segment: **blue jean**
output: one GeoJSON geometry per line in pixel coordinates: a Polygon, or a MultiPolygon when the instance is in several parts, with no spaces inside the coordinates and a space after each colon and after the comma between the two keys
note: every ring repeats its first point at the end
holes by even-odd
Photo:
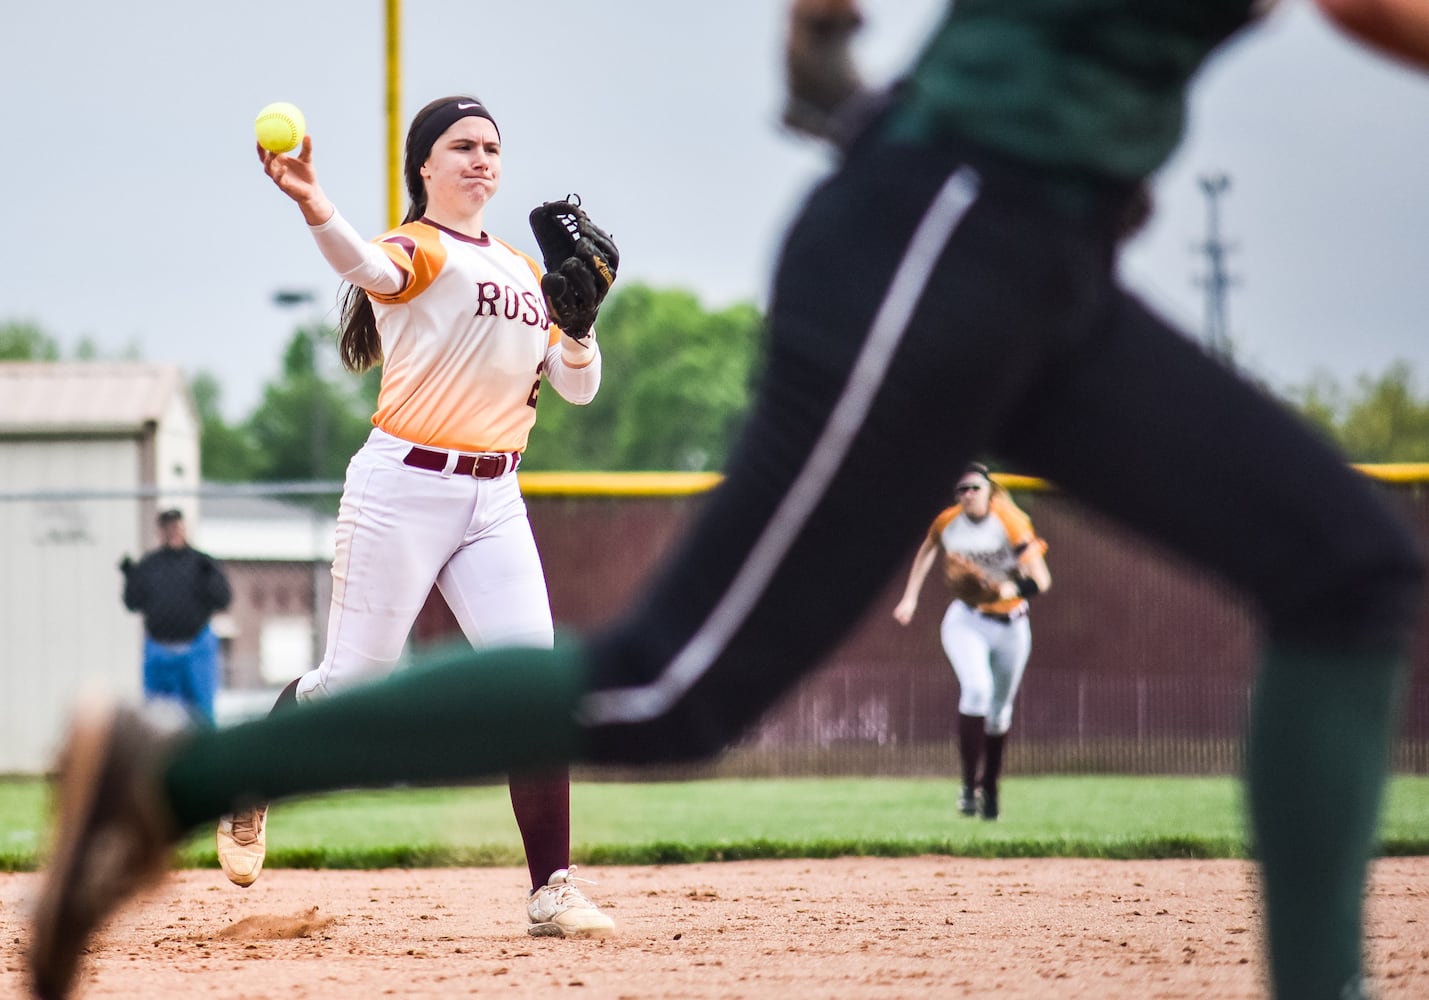
{"type": "Polygon", "coordinates": [[[143,682],[145,697],[149,700],[167,698],[179,701],[197,720],[212,724],[214,720],[214,702],[218,681],[218,637],[206,626],[192,641],[180,643],[162,642],[146,636],[144,648],[143,682]]]}

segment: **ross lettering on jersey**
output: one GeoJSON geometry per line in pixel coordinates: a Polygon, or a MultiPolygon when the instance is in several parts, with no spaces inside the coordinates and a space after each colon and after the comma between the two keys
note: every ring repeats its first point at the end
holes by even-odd
{"type": "Polygon", "coordinates": [[[1007,567],[1007,550],[1003,549],[972,551],[960,550],[956,554],[974,564],[987,575],[994,578],[1006,573],[1007,567]]]}
{"type": "Polygon", "coordinates": [[[476,284],[478,300],[475,315],[479,316],[488,315],[493,316],[497,314],[497,306],[501,298],[501,286],[494,282],[481,281],[476,284]]]}
{"type": "Polygon", "coordinates": [[[521,316],[521,321],[526,324],[536,326],[544,330],[548,328],[549,322],[544,310],[544,295],[539,300],[536,295],[528,291],[523,291],[521,296],[525,307],[521,316]]]}
{"type": "Polygon", "coordinates": [[[506,319],[518,321],[525,325],[542,329],[547,327],[548,321],[537,305],[537,300],[532,293],[509,285],[488,281],[476,282],[477,302],[475,316],[500,316],[506,319]]]}

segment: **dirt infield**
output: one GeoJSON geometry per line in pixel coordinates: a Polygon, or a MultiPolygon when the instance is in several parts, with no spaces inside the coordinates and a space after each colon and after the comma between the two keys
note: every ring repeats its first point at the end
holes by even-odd
{"type": "MultiPolygon", "coordinates": [[[[1241,862],[922,859],[741,862],[660,867],[598,867],[580,870],[599,883],[588,891],[618,920],[618,936],[601,941],[536,940],[524,934],[524,871],[509,868],[333,872],[274,870],[246,892],[229,886],[217,871],[183,871],[117,919],[96,941],[80,998],[192,998],[543,997],[555,994],[599,1000],[770,998],[881,1000],[910,997],[1116,998],[1248,998],[1264,996],[1253,869],[1241,862]]],[[[1375,868],[1370,913],[1371,966],[1381,998],[1429,997],[1429,858],[1382,860],[1375,868]]],[[[3,935],[0,996],[23,995],[24,915],[39,876],[0,874],[0,931],[3,935]]]]}

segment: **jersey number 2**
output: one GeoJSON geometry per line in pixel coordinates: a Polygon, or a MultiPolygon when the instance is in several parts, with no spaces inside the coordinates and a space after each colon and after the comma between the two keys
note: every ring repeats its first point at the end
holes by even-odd
{"type": "Polygon", "coordinates": [[[544,359],[538,366],[535,380],[533,384],[527,400],[527,405],[536,409],[541,382],[541,376],[544,366],[544,359]]]}

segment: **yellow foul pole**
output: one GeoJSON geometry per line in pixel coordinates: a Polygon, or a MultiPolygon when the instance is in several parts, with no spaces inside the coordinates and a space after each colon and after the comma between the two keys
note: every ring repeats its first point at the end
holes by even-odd
{"type": "Polygon", "coordinates": [[[398,226],[404,213],[403,205],[401,107],[401,0],[385,0],[386,18],[386,153],[387,175],[387,219],[389,228],[398,226]]]}

